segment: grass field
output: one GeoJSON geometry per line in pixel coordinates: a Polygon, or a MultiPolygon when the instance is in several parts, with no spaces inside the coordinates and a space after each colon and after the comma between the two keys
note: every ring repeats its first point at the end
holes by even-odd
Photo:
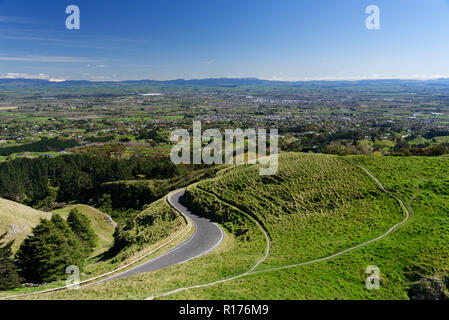
{"type": "MultiPolygon", "coordinates": [[[[426,276],[449,276],[449,171],[449,158],[352,156],[340,157],[325,155],[289,153],[280,155],[279,172],[273,176],[259,176],[259,166],[240,166],[222,170],[216,178],[205,180],[189,187],[186,198],[190,207],[220,223],[226,230],[225,240],[217,250],[197,259],[161,270],[120,279],[78,290],[56,292],[32,297],[42,299],[141,299],[184,287],[225,279],[247,273],[264,255],[267,244],[263,232],[250,217],[256,219],[269,234],[271,242],[270,255],[251,274],[219,284],[184,291],[160,298],[169,299],[408,299],[407,290],[414,281],[426,276]],[[382,239],[329,260],[281,270],[270,269],[325,257],[379,236],[404,219],[404,213],[392,194],[403,200],[412,214],[409,221],[382,239]],[[381,273],[381,285],[379,290],[368,290],[365,285],[367,266],[378,266],[381,273]],[[391,193],[384,192],[358,165],[362,165],[375,175],[391,193]]],[[[165,210],[166,202],[159,202],[159,210],[165,210]]],[[[136,245],[134,253],[141,249],[136,245]]]]}
{"type": "Polygon", "coordinates": [[[187,291],[167,297],[169,299],[200,299],[219,295],[223,299],[404,299],[408,299],[407,290],[413,282],[427,276],[436,276],[442,279],[449,274],[449,221],[448,217],[449,207],[449,158],[423,158],[371,157],[348,157],[349,164],[361,164],[375,174],[389,190],[399,197],[402,197],[411,211],[410,221],[384,239],[331,260],[283,270],[255,274],[234,281],[205,288],[187,291]],[[379,290],[367,290],[365,284],[366,268],[371,265],[379,266],[381,274],[381,285],[379,290]]]}
{"type": "Polygon", "coordinates": [[[201,200],[203,190],[214,194],[223,201],[255,216],[265,227],[271,238],[271,256],[259,267],[260,269],[296,263],[313,259],[324,257],[375,237],[386,231],[402,219],[402,211],[394,199],[384,192],[359,168],[336,156],[291,153],[281,155],[279,159],[279,172],[273,176],[259,176],[258,166],[241,166],[227,172],[217,178],[200,183],[195,190],[191,190],[194,194],[190,197],[196,206],[208,206],[207,202],[201,200]]]}

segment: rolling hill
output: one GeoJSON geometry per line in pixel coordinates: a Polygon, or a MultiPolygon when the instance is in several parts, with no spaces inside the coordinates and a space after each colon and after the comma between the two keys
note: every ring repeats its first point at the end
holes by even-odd
{"type": "Polygon", "coordinates": [[[79,290],[54,293],[41,296],[50,299],[141,299],[150,297],[172,299],[409,299],[409,288],[423,277],[437,277],[448,283],[449,267],[449,221],[447,213],[449,209],[449,157],[390,157],[358,156],[342,157],[318,154],[284,153],[279,156],[279,172],[272,176],[259,176],[259,165],[233,166],[218,173],[217,177],[189,186],[184,201],[191,209],[221,224],[227,231],[226,240],[214,252],[189,262],[153,272],[124,278],[79,290]],[[366,288],[367,270],[372,265],[380,269],[380,287],[375,291],[366,288]],[[384,186],[385,190],[360,166],[372,173],[384,186]],[[403,200],[408,210],[402,208],[398,199],[403,200]],[[407,220],[406,212],[411,214],[407,220]]]}
{"type": "Polygon", "coordinates": [[[13,251],[17,250],[21,243],[31,232],[33,227],[37,225],[41,218],[49,219],[53,213],[61,214],[62,218],[67,218],[69,212],[72,208],[76,208],[86,215],[90,221],[95,232],[99,238],[98,244],[94,254],[97,254],[106,250],[113,245],[113,234],[116,224],[109,216],[94,208],[86,205],[73,205],[50,212],[43,212],[21,204],[8,200],[0,199],[0,234],[8,232],[6,240],[15,240],[13,247],[13,251]]]}
{"type": "Polygon", "coordinates": [[[30,234],[33,227],[38,224],[41,218],[50,218],[52,214],[36,210],[32,208],[12,201],[3,199],[0,198],[0,234],[8,232],[6,239],[7,241],[11,240],[15,240],[13,247],[14,252],[18,248],[21,242],[30,234]]]}
{"type": "MultiPolygon", "coordinates": [[[[187,202],[200,211],[210,207],[207,199],[212,195],[224,204],[233,206],[251,215],[264,227],[271,239],[270,255],[260,268],[276,267],[324,257],[378,236],[403,219],[401,208],[394,198],[382,191],[376,183],[360,168],[337,156],[291,153],[286,153],[279,156],[279,172],[272,176],[259,176],[258,166],[239,166],[227,171],[215,179],[207,180],[188,190],[187,202]]],[[[224,211],[214,210],[204,213],[226,225],[230,223],[224,211]]]]}
{"type": "Polygon", "coordinates": [[[202,299],[218,295],[223,299],[410,299],[410,288],[421,279],[437,277],[446,283],[446,296],[449,280],[449,215],[449,159],[445,157],[383,157],[363,156],[341,157],[305,154],[283,154],[280,158],[280,172],[272,177],[258,177],[252,167],[238,167],[228,171],[214,180],[205,181],[190,189],[188,200],[193,206],[206,208],[202,212],[226,223],[225,210],[217,209],[231,204],[255,216],[264,225],[272,240],[272,249],[268,258],[251,275],[212,286],[182,292],[167,297],[171,299],[202,299]],[[387,236],[371,243],[333,258],[320,260],[368,239],[374,239],[384,233],[398,221],[405,218],[393,197],[401,198],[410,210],[410,219],[387,236]],[[371,265],[380,269],[380,287],[376,290],[368,290],[366,286],[367,270],[371,265]],[[386,188],[388,192],[384,192],[361,170],[360,165],[369,170],[386,188]],[[219,204],[212,202],[210,195],[221,200],[219,204]]]}

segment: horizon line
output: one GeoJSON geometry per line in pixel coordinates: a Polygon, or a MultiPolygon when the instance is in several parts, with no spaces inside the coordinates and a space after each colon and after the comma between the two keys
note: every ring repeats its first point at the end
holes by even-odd
{"type": "Polygon", "coordinates": [[[176,78],[163,80],[146,78],[147,79],[127,79],[123,80],[105,79],[100,80],[86,79],[69,79],[55,78],[41,74],[34,76],[27,76],[29,75],[15,77],[16,74],[0,75],[0,80],[37,80],[60,83],[65,82],[85,82],[100,83],[139,82],[149,81],[160,82],[187,81],[216,80],[257,80],[271,82],[296,83],[301,82],[346,82],[369,81],[384,81],[388,80],[415,81],[449,80],[449,75],[421,76],[408,76],[386,77],[346,77],[348,78],[330,77],[302,78],[291,78],[287,79],[277,78],[251,77],[236,77],[232,76],[226,77],[215,77],[193,78],[176,78]]]}

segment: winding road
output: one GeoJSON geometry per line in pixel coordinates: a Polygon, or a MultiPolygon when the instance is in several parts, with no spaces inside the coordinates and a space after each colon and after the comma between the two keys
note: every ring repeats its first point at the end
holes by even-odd
{"type": "MultiPolygon", "coordinates": [[[[171,206],[191,221],[195,228],[194,234],[189,238],[158,257],[142,263],[126,271],[120,273],[116,270],[111,272],[83,282],[91,282],[83,286],[83,287],[133,275],[158,270],[167,267],[186,262],[204,255],[213,250],[223,241],[224,235],[224,231],[216,224],[191,212],[188,208],[181,204],[179,200],[185,194],[185,188],[168,194],[167,199],[171,206]],[[104,277],[102,280],[95,282],[90,281],[104,277]],[[105,278],[107,274],[117,273],[109,277],[105,278]]],[[[259,223],[254,220],[266,237],[267,243],[265,255],[249,270],[241,274],[220,280],[187,287],[183,287],[147,298],[149,300],[192,289],[206,287],[238,279],[249,275],[254,274],[276,271],[314,263],[329,260],[359,248],[380,240],[387,236],[409,220],[410,213],[403,201],[384,188],[381,182],[367,169],[359,165],[359,166],[382,190],[390,195],[399,203],[404,215],[404,219],[393,226],[383,234],[375,238],[325,257],[304,262],[256,271],[256,267],[268,257],[270,250],[270,240],[268,235],[259,223]]],[[[6,297],[0,297],[0,300],[66,289],[68,287],[61,287],[43,291],[6,297]]],[[[156,250],[166,245],[178,237],[179,235],[160,247],[156,250]]],[[[250,215],[249,218],[253,219],[250,215]]]]}
{"type": "MultiPolygon", "coordinates": [[[[120,269],[126,268],[138,262],[145,257],[143,257],[129,264],[118,269],[96,277],[91,279],[85,280],[80,283],[82,288],[108,281],[142,273],[154,271],[186,262],[204,255],[215,249],[224,240],[224,232],[222,228],[208,219],[199,216],[193,213],[186,207],[180,203],[180,198],[185,194],[185,189],[180,189],[169,194],[167,197],[168,202],[189,221],[194,226],[195,230],[194,234],[186,240],[169,250],[165,253],[125,271],[117,273],[120,269]],[[94,280],[104,278],[104,279],[93,282],[94,280]],[[110,273],[115,275],[107,277],[110,273]]],[[[57,291],[66,289],[70,286],[65,286],[36,292],[14,295],[12,296],[0,297],[0,300],[15,298],[57,291]]],[[[167,245],[181,235],[190,226],[188,226],[172,239],[146,255],[146,256],[158,250],[167,245]]]]}
{"type": "Polygon", "coordinates": [[[195,229],[194,233],[190,238],[171,249],[165,253],[155,258],[141,264],[133,268],[97,282],[97,283],[153,271],[178,264],[183,263],[206,254],[216,248],[222,241],[224,237],[224,232],[218,225],[205,218],[199,216],[191,212],[188,208],[181,204],[179,200],[185,194],[185,189],[181,189],[170,194],[167,198],[168,202],[179,212],[190,219],[194,225],[195,229]]]}

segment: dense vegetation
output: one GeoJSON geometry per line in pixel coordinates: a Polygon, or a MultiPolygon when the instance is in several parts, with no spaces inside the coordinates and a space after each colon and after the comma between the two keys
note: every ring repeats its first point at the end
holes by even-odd
{"type": "Polygon", "coordinates": [[[76,154],[47,159],[38,158],[34,159],[18,159],[0,164],[0,196],[12,200],[36,207],[46,207],[52,202],[68,202],[74,200],[78,202],[86,202],[96,194],[98,189],[103,183],[120,180],[128,180],[140,177],[148,179],[152,178],[171,177],[177,174],[178,168],[171,163],[169,159],[162,159],[158,161],[142,158],[120,159],[113,159],[106,157],[100,157],[87,154],[76,154]]]}
{"type": "Polygon", "coordinates": [[[162,199],[155,202],[147,209],[119,224],[114,233],[114,246],[113,250],[117,252],[127,247],[136,246],[141,248],[145,245],[153,244],[162,239],[169,237],[173,231],[178,229],[185,224],[182,216],[181,216],[169,206],[166,203],[166,199],[162,199]]]}
{"type": "Polygon", "coordinates": [[[77,238],[82,244],[85,250],[87,256],[89,256],[93,251],[97,244],[98,238],[91,226],[89,219],[76,208],[73,208],[69,213],[67,220],[67,222],[70,228],[74,233],[77,238]]]}
{"type": "Polygon", "coordinates": [[[39,152],[56,151],[60,151],[78,146],[80,144],[75,140],[62,140],[57,138],[49,139],[45,137],[38,141],[28,144],[21,145],[15,146],[9,146],[0,148],[0,156],[7,156],[14,153],[27,152],[39,152]]]}
{"type": "Polygon", "coordinates": [[[71,212],[75,209],[80,212],[89,219],[91,226],[95,233],[97,239],[96,243],[96,247],[91,256],[97,256],[102,254],[108,250],[113,244],[113,235],[115,228],[117,224],[110,216],[103,212],[93,207],[87,205],[79,204],[76,205],[70,205],[60,209],[57,209],[51,212],[53,214],[58,214],[63,217],[67,217],[67,221],[71,212]]]}
{"type": "Polygon", "coordinates": [[[116,218],[121,218],[126,219],[126,217],[134,215],[144,209],[151,203],[161,198],[171,191],[183,187],[187,186],[202,179],[212,177],[219,168],[215,167],[195,170],[194,168],[177,167],[178,175],[172,178],[162,179],[116,181],[104,183],[95,190],[95,195],[89,202],[90,204],[100,208],[103,211],[110,214],[116,218]]]}
{"type": "Polygon", "coordinates": [[[42,219],[39,225],[33,228],[32,234],[24,240],[16,254],[16,258],[19,274],[27,281],[34,283],[39,283],[58,280],[64,276],[66,268],[71,265],[75,265],[82,269],[85,265],[87,257],[91,254],[96,240],[96,237],[87,218],[75,209],[73,209],[67,222],[55,213],[50,220],[42,219]]]}

